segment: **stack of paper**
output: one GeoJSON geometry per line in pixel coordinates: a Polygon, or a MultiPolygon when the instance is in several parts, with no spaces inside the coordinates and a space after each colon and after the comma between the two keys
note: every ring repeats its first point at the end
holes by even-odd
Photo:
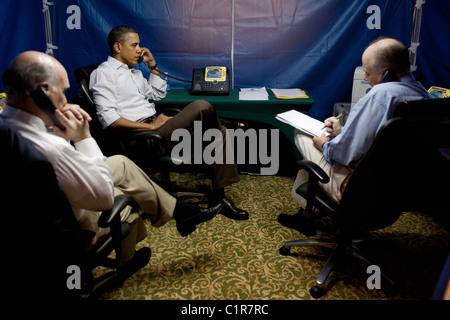
{"type": "Polygon", "coordinates": [[[315,136],[320,136],[324,133],[327,137],[329,134],[324,127],[324,123],[309,116],[298,111],[294,110],[292,110],[282,113],[276,115],[276,119],[288,124],[310,135],[315,136]]]}
{"type": "Polygon", "coordinates": [[[268,94],[265,87],[260,87],[262,88],[241,88],[239,91],[239,100],[268,100],[268,94]]]}
{"type": "Polygon", "coordinates": [[[293,88],[295,89],[272,89],[272,90],[276,99],[294,99],[305,98],[309,98],[304,91],[301,90],[297,88],[293,88]]]}

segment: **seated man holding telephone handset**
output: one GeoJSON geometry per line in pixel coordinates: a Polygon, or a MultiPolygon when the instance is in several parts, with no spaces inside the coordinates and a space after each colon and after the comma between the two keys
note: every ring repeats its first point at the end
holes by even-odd
{"type": "MultiPolygon", "coordinates": [[[[166,81],[160,78],[155,59],[149,49],[141,47],[138,33],[133,28],[126,26],[117,26],[110,31],[107,38],[111,56],[91,73],[90,87],[97,110],[97,115],[103,127],[119,131],[138,131],[155,130],[161,133],[166,141],[165,148],[170,149],[171,145],[171,136],[174,130],[183,128],[193,132],[194,121],[201,121],[203,130],[213,128],[221,130],[223,138],[223,156],[226,160],[226,127],[222,125],[215,110],[210,103],[204,100],[197,100],[188,105],[172,118],[162,114],[157,114],[154,104],[147,100],[158,100],[166,96],[166,81]],[[141,71],[132,67],[140,62],[146,62],[150,70],[149,80],[145,79],[141,71]]],[[[211,167],[212,171],[212,180],[215,202],[224,205],[219,213],[236,220],[245,220],[249,218],[248,212],[238,208],[225,196],[224,187],[240,181],[236,164],[228,164],[224,160],[222,164],[213,163],[211,167]]]]}
{"type": "MultiPolygon", "coordinates": [[[[339,202],[346,184],[354,168],[370,147],[380,127],[391,118],[396,106],[402,101],[426,99],[431,98],[427,90],[410,74],[409,52],[406,46],[397,39],[389,38],[379,38],[371,43],[363,53],[362,60],[365,81],[368,81],[372,88],[351,110],[344,127],[336,117],[327,118],[324,123],[333,139],[322,134],[321,138],[308,136],[296,129],[295,135],[295,143],[304,159],[313,161],[323,169],[331,179],[327,184],[321,184],[322,189],[335,201],[339,202]]],[[[283,225],[297,230],[306,235],[313,235],[315,231],[311,217],[305,217],[303,210],[306,206],[306,200],[296,193],[296,189],[308,180],[308,173],[301,169],[297,175],[291,192],[294,198],[302,207],[296,215],[279,214],[278,221],[283,225]]]]}
{"type": "Polygon", "coordinates": [[[223,207],[222,203],[205,209],[179,201],[156,184],[136,165],[129,159],[120,155],[105,158],[96,142],[90,134],[89,122],[93,119],[77,105],[67,103],[65,92],[69,87],[69,80],[66,70],[56,59],[42,52],[28,51],[18,55],[4,72],[3,83],[7,96],[7,103],[0,117],[0,125],[4,125],[15,129],[37,149],[44,155],[53,167],[59,186],[69,200],[81,231],[86,250],[90,251],[109,230],[99,227],[98,222],[101,211],[110,209],[113,205],[115,195],[122,194],[130,195],[139,206],[140,210],[128,207],[121,212],[121,220],[130,224],[130,234],[123,239],[119,275],[123,279],[148,263],[151,253],[149,248],[145,247],[135,252],[136,244],[146,238],[147,232],[140,215],[142,209],[154,227],[160,227],[175,218],[177,229],[181,236],[187,236],[196,230],[196,226],[213,218],[223,207]],[[53,133],[48,131],[48,127],[53,127],[53,133]]]}

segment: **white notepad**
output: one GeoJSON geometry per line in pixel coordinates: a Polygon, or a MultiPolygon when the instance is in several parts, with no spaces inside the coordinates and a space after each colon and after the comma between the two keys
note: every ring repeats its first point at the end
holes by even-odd
{"type": "Polygon", "coordinates": [[[324,133],[327,137],[329,134],[324,127],[324,123],[305,114],[295,110],[289,110],[291,111],[284,112],[276,115],[276,119],[288,124],[310,135],[319,137],[324,133]]]}

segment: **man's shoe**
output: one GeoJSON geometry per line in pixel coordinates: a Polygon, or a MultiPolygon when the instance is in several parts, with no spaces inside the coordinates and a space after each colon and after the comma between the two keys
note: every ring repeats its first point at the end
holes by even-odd
{"type": "Polygon", "coordinates": [[[303,214],[302,209],[300,212],[294,215],[282,214],[278,215],[278,222],[284,226],[294,229],[307,236],[312,236],[316,234],[316,230],[312,220],[306,218],[303,214]]]}
{"type": "Polygon", "coordinates": [[[232,119],[221,119],[222,124],[229,129],[234,129],[234,130],[238,129],[242,129],[245,131],[249,128],[248,124],[244,122],[232,119]]]}
{"type": "Polygon", "coordinates": [[[151,255],[151,248],[145,247],[137,251],[136,251],[132,259],[124,263],[119,265],[117,272],[117,280],[121,283],[128,279],[130,277],[137,271],[147,265],[150,259],[151,255]]]}
{"type": "Polygon", "coordinates": [[[223,206],[219,212],[219,214],[221,214],[231,219],[238,220],[247,220],[249,219],[249,215],[247,211],[237,208],[229,199],[225,198],[220,202],[224,205],[223,206]]]}
{"type": "Polygon", "coordinates": [[[178,219],[176,223],[177,225],[177,229],[180,235],[184,237],[190,234],[196,230],[196,226],[201,223],[208,221],[215,217],[223,207],[223,203],[219,201],[219,203],[211,207],[205,208],[199,208],[199,213],[193,216],[191,216],[185,219],[178,219]]]}

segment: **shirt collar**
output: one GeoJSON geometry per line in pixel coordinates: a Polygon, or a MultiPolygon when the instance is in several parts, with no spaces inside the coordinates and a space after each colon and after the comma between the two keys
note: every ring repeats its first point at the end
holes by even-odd
{"type": "Polygon", "coordinates": [[[415,80],[414,76],[410,73],[405,74],[407,75],[402,76],[399,80],[401,82],[408,82],[415,81],[415,80]]]}
{"type": "Polygon", "coordinates": [[[27,126],[30,126],[40,131],[47,131],[44,121],[39,117],[27,112],[17,108],[6,105],[1,115],[7,122],[10,118],[12,122],[16,121],[19,125],[23,124],[27,124],[27,126]]]}
{"type": "Polygon", "coordinates": [[[115,69],[124,68],[128,70],[132,70],[135,68],[131,68],[131,69],[125,64],[121,62],[115,58],[111,56],[109,56],[107,62],[115,69]]]}

